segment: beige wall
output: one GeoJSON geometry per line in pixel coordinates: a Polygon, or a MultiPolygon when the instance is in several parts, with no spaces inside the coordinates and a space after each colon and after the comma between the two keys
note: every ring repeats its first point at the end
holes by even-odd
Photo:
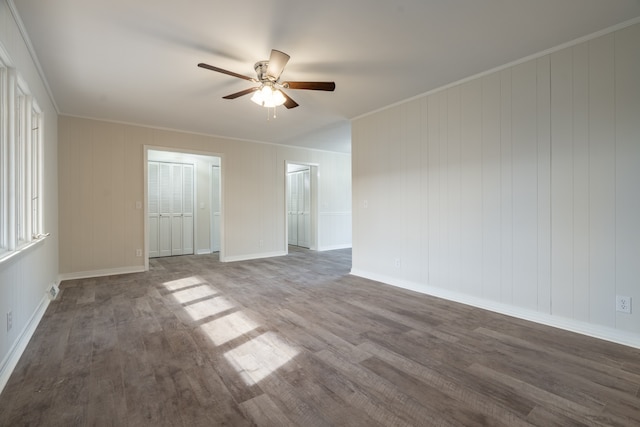
{"type": "Polygon", "coordinates": [[[352,142],[354,203],[353,273],[401,286],[609,338],[622,334],[620,340],[640,347],[640,191],[640,23],[618,31],[478,77],[354,121],[352,142]],[[615,312],[615,295],[631,296],[635,305],[631,315],[615,312]]]}
{"type": "Polygon", "coordinates": [[[316,163],[322,176],[319,181],[320,217],[326,220],[319,224],[320,249],[351,245],[350,155],[242,141],[71,117],[61,116],[59,121],[60,217],[60,272],[64,277],[84,276],[142,269],[145,259],[135,256],[136,249],[144,247],[144,211],[136,209],[136,201],[144,202],[144,147],[163,147],[216,155],[222,158],[223,232],[224,257],[230,261],[285,253],[285,161],[316,163]],[[340,217],[336,224],[330,223],[335,217],[340,217]]]}

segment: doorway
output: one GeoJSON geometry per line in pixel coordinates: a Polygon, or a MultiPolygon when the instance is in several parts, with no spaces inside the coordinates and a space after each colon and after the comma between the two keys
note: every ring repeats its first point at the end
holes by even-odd
{"type": "Polygon", "coordinates": [[[145,265],[148,270],[148,258],[193,254],[201,255],[216,252],[223,258],[223,242],[221,238],[223,223],[221,195],[222,185],[222,158],[212,154],[182,151],[170,151],[164,148],[145,147],[145,265]]]}

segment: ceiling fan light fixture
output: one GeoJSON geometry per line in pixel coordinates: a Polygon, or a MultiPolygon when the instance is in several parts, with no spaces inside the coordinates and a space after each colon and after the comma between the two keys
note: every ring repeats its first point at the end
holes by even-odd
{"type": "Polygon", "coordinates": [[[259,90],[255,91],[253,96],[251,97],[251,101],[261,106],[268,108],[273,108],[281,105],[285,103],[286,99],[280,90],[274,88],[270,85],[263,85],[259,90]]]}

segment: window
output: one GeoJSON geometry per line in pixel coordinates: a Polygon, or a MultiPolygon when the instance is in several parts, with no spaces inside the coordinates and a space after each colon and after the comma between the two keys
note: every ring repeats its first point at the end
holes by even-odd
{"type": "Polygon", "coordinates": [[[30,243],[43,237],[42,230],[42,132],[42,113],[25,84],[14,69],[2,66],[0,61],[0,257],[21,249],[30,243]]]}
{"type": "Polygon", "coordinates": [[[0,257],[7,248],[7,218],[6,214],[7,204],[7,194],[6,187],[7,178],[6,161],[8,154],[6,141],[7,137],[6,133],[7,127],[6,107],[7,103],[6,89],[7,85],[7,70],[0,61],[0,257]]]}
{"type": "Polygon", "coordinates": [[[41,199],[40,197],[42,168],[41,161],[42,153],[41,135],[40,130],[41,126],[40,117],[41,115],[38,109],[33,108],[31,115],[31,193],[31,222],[32,236],[35,238],[43,233],[42,223],[42,219],[40,214],[41,210],[41,199]]]}

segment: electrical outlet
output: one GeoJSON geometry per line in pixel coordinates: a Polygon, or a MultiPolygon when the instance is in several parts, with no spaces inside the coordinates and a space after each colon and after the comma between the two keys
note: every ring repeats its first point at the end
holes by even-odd
{"type": "Polygon", "coordinates": [[[52,282],[48,290],[48,294],[50,299],[53,300],[55,300],[59,293],[59,289],[55,282],[52,282]]]}
{"type": "Polygon", "coordinates": [[[12,311],[8,311],[10,312],[7,312],[7,332],[9,332],[12,328],[13,325],[11,324],[13,323],[12,316],[12,311]]]}
{"type": "Polygon", "coordinates": [[[141,257],[142,255],[142,249],[136,249],[136,257],[141,257]]]}
{"type": "Polygon", "coordinates": [[[631,312],[631,297],[617,295],[616,298],[616,311],[625,313],[630,314],[631,312]]]}
{"type": "Polygon", "coordinates": [[[396,268],[400,268],[401,266],[401,260],[400,258],[396,258],[394,262],[395,269],[396,268]]]}

